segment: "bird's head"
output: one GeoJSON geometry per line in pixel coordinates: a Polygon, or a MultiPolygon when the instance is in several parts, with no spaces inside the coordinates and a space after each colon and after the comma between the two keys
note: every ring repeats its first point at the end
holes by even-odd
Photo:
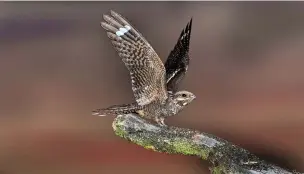
{"type": "Polygon", "coordinates": [[[176,101],[174,102],[183,108],[185,106],[192,102],[196,97],[194,94],[188,91],[180,91],[176,92],[173,96],[173,100],[176,101]]]}

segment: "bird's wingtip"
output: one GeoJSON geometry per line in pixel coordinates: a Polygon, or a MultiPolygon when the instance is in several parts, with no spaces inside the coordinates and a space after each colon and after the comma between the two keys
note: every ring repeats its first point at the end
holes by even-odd
{"type": "Polygon", "coordinates": [[[189,24],[190,28],[192,26],[193,16],[190,18],[189,24]]]}
{"type": "Polygon", "coordinates": [[[110,12],[112,16],[114,16],[118,15],[118,13],[111,9],[110,12]]]}
{"type": "Polygon", "coordinates": [[[93,110],[91,114],[94,116],[105,116],[107,115],[98,111],[94,110],[94,112],[93,110]]]}

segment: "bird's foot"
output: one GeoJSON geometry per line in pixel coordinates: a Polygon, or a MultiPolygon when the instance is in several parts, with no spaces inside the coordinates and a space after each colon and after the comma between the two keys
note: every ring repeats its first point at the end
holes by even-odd
{"type": "Polygon", "coordinates": [[[160,118],[155,118],[155,120],[159,126],[166,127],[167,127],[167,126],[164,121],[164,118],[162,117],[158,117],[160,118]]]}

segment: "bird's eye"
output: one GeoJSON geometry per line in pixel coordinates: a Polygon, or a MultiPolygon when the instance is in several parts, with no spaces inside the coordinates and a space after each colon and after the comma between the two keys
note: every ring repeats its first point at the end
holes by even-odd
{"type": "Polygon", "coordinates": [[[187,97],[187,95],[186,94],[182,94],[182,97],[187,97]]]}

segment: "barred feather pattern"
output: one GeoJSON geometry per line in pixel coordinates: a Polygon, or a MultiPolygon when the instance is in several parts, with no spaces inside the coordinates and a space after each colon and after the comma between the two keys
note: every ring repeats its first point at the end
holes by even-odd
{"type": "Polygon", "coordinates": [[[101,26],[107,31],[107,36],[111,41],[115,49],[118,53],[125,65],[128,69],[130,73],[132,85],[132,89],[137,103],[141,106],[147,105],[153,102],[158,103],[164,103],[168,97],[166,86],[165,74],[166,72],[165,68],[161,60],[157,54],[154,50],[146,40],[129,22],[116,12],[111,11],[111,16],[107,15],[102,16],[106,22],[101,22],[101,26]]]}
{"type": "Polygon", "coordinates": [[[124,114],[135,113],[139,110],[143,108],[142,107],[137,105],[137,103],[131,103],[133,104],[130,104],[114,105],[107,108],[98,109],[94,111],[93,112],[94,115],[104,116],[111,115],[117,115],[124,114]]]}

